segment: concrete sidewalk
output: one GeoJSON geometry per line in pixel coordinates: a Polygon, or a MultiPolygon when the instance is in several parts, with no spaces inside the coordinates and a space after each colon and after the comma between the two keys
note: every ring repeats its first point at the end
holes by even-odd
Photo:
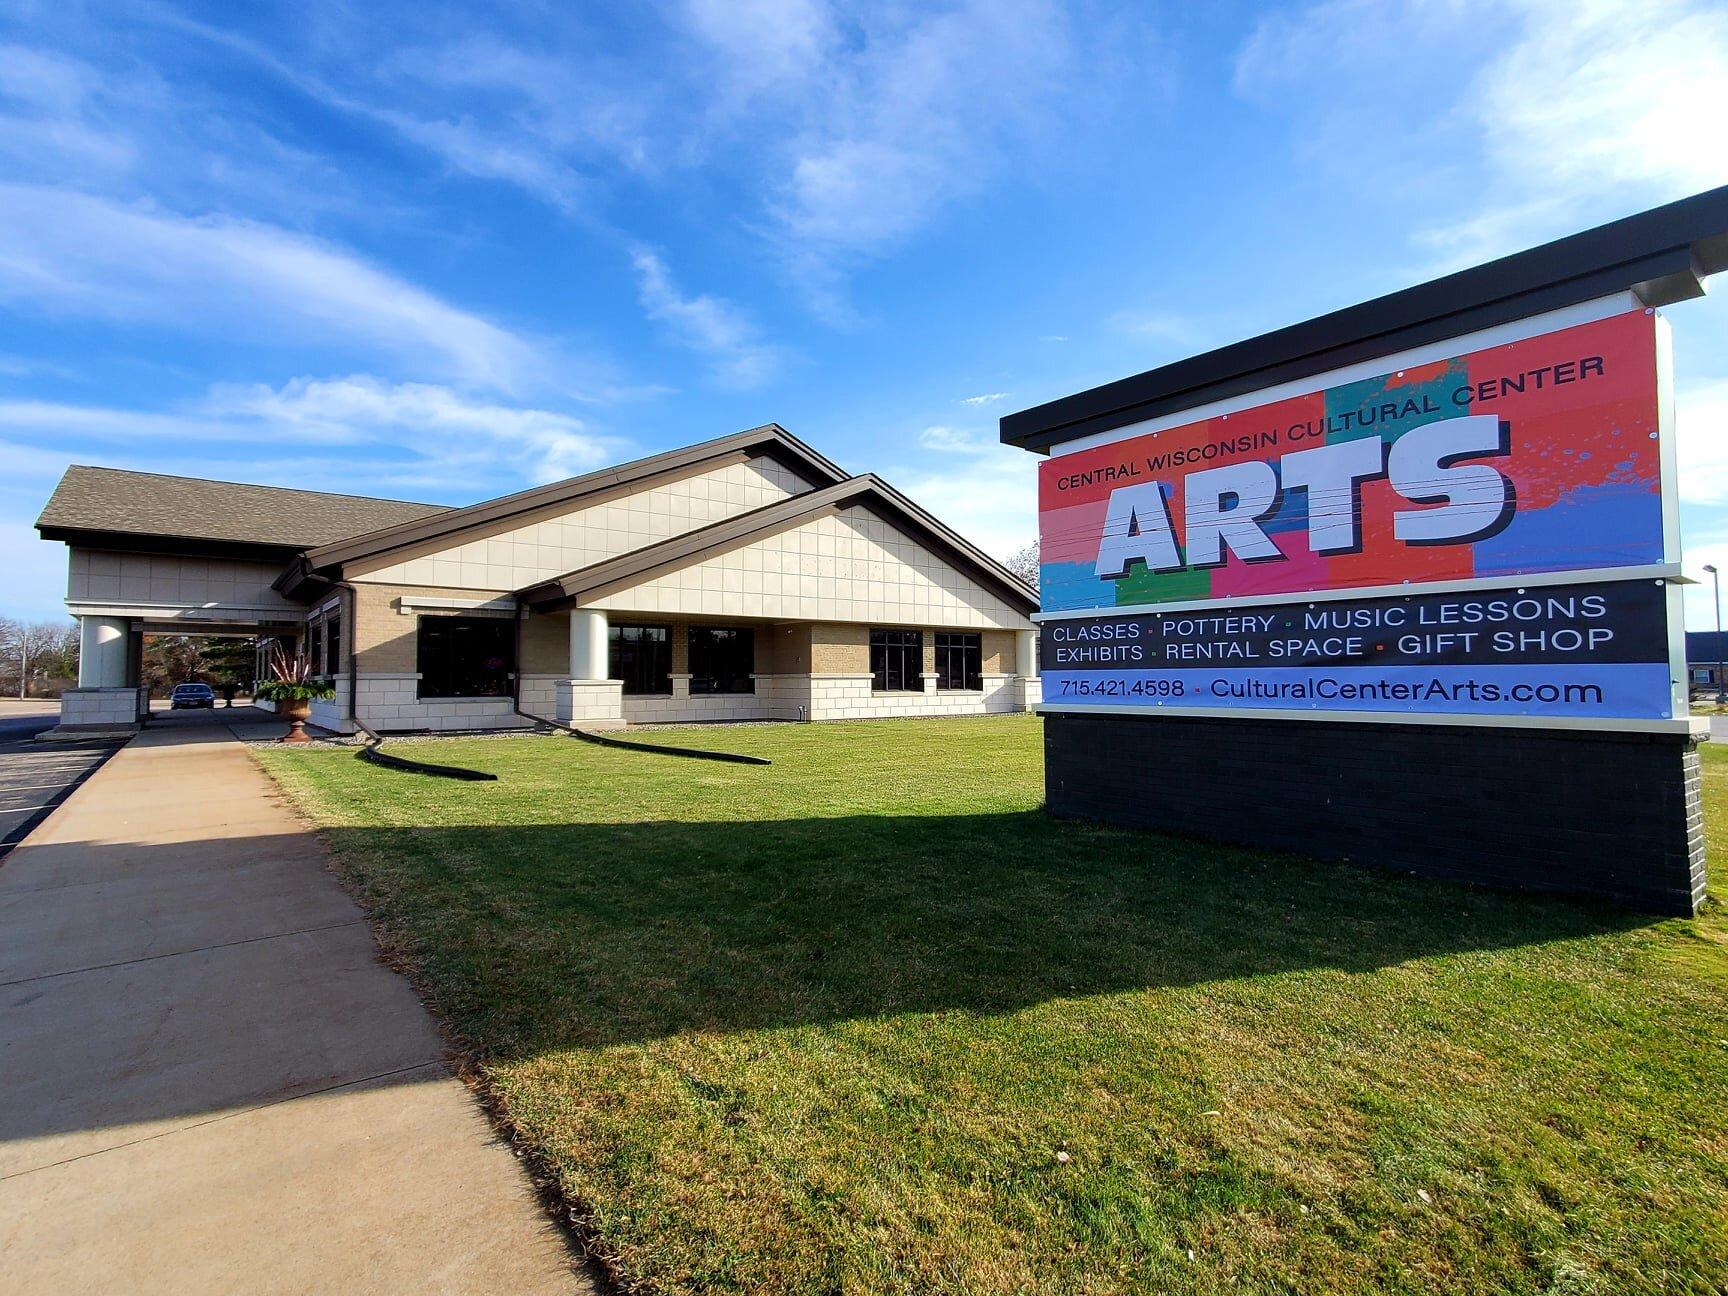
{"type": "Polygon", "coordinates": [[[434,1025],[404,980],[380,964],[364,917],[325,870],[320,848],[224,725],[213,722],[145,732],[94,776],[0,866],[0,1287],[10,1294],[108,1290],[138,1293],[587,1293],[593,1287],[464,1086],[448,1072],[434,1025]]]}

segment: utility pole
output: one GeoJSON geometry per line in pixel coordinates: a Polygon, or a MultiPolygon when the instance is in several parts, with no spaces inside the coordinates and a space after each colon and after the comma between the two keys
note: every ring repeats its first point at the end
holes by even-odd
{"type": "Polygon", "coordinates": [[[1712,575],[1713,581],[1717,636],[1716,645],[1717,649],[1716,676],[1717,689],[1715,702],[1719,707],[1728,701],[1728,679],[1724,679],[1722,608],[1719,573],[1718,568],[1712,564],[1706,564],[1703,569],[1712,575]]]}

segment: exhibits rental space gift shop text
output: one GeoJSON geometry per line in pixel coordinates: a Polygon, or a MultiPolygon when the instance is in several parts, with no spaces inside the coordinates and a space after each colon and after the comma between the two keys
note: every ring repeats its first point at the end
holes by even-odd
{"type": "Polygon", "coordinates": [[[1667,555],[1658,327],[1653,311],[1635,311],[1052,458],[1039,466],[1044,701],[1048,708],[1433,715],[1465,721],[1516,716],[1608,720],[1672,719],[1677,705],[1667,582],[1633,570],[1662,568],[1667,555]]]}

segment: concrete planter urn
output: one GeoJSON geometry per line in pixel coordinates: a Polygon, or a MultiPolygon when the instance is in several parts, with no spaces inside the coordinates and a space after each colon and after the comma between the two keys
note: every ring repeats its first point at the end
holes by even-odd
{"type": "Polygon", "coordinates": [[[280,741],[296,745],[310,742],[304,728],[310,716],[310,704],[313,699],[328,700],[335,697],[335,689],[332,683],[315,675],[310,661],[302,654],[293,656],[279,650],[273,653],[269,664],[271,677],[258,683],[255,689],[256,699],[274,702],[277,706],[277,713],[289,722],[289,733],[280,741]]]}
{"type": "Polygon", "coordinates": [[[278,706],[278,714],[289,722],[289,731],[280,741],[289,744],[306,744],[311,741],[305,733],[305,726],[310,716],[310,699],[302,697],[282,700],[278,706]]]}

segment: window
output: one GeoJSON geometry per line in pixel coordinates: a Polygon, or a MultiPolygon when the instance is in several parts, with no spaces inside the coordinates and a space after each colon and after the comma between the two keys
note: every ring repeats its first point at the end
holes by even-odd
{"type": "Polygon", "coordinates": [[[326,662],[324,674],[332,675],[342,673],[347,668],[342,653],[341,619],[339,611],[333,610],[326,618],[324,632],[326,662]]]}
{"type": "Polygon", "coordinates": [[[754,692],[754,631],[749,628],[731,628],[693,626],[688,629],[690,688],[691,694],[748,694],[754,692]]]}
{"type": "Polygon", "coordinates": [[[323,673],[323,624],[321,620],[315,619],[309,623],[306,645],[307,658],[314,674],[323,673]]]}
{"type": "Polygon", "coordinates": [[[1709,669],[1695,669],[1692,673],[1694,683],[1705,684],[1712,682],[1714,672],[1709,669]]]}
{"type": "Polygon", "coordinates": [[[946,690],[967,690],[978,691],[982,689],[981,663],[981,635],[977,633],[956,633],[938,632],[935,636],[935,659],[938,688],[946,690]]]}
{"type": "Polygon", "coordinates": [[[510,677],[514,667],[514,619],[506,617],[421,616],[417,625],[417,660],[420,677],[416,696],[423,698],[504,697],[510,693],[510,677]]]}
{"type": "Polygon", "coordinates": [[[870,634],[870,661],[873,691],[922,691],[922,632],[914,630],[871,629],[870,634]]]}
{"type": "Polygon", "coordinates": [[[609,678],[622,680],[624,694],[670,694],[670,641],[667,627],[647,625],[612,625],[609,630],[609,678]]]}

